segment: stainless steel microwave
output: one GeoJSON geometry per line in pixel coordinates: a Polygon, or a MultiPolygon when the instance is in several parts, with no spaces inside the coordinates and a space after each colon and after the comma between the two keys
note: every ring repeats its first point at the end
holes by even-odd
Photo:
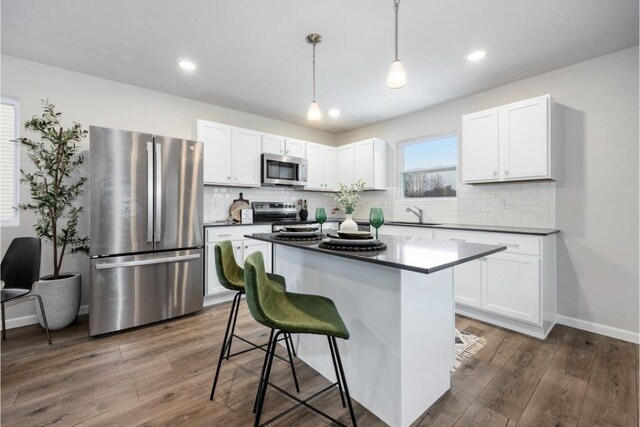
{"type": "Polygon", "coordinates": [[[262,185],[283,186],[305,186],[307,183],[307,173],[308,161],[302,158],[282,156],[266,153],[262,155],[261,169],[262,185]]]}

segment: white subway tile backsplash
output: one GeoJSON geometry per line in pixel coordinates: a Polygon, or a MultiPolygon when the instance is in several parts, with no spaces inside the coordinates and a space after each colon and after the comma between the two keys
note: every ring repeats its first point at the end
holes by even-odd
{"type": "MultiPolygon", "coordinates": [[[[474,224],[506,226],[552,228],[556,227],[556,184],[552,181],[509,183],[474,185],[459,184],[457,198],[442,200],[401,200],[396,197],[397,189],[393,188],[383,192],[365,192],[353,217],[360,219],[368,219],[370,207],[383,207],[387,220],[412,221],[416,219],[414,215],[405,211],[407,207],[417,206],[424,210],[425,221],[429,222],[474,224]]],[[[343,215],[341,212],[332,212],[337,205],[328,193],[300,191],[287,188],[268,187],[260,188],[236,188],[205,186],[204,195],[204,203],[205,221],[223,220],[227,218],[229,205],[242,192],[245,199],[252,201],[270,201],[293,202],[299,199],[306,199],[309,205],[310,218],[313,217],[316,207],[325,207],[329,216],[343,215]]]]}

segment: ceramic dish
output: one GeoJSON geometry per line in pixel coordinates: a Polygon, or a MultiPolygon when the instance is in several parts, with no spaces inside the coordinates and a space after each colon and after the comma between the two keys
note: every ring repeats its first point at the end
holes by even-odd
{"type": "Polygon", "coordinates": [[[314,232],[318,230],[318,226],[308,225],[292,225],[290,226],[286,226],[284,227],[287,232],[297,232],[295,233],[304,232],[314,232]]]}
{"type": "Polygon", "coordinates": [[[277,236],[292,237],[310,237],[317,236],[319,233],[316,231],[298,231],[294,232],[288,231],[280,231],[277,236]]]}
{"type": "Polygon", "coordinates": [[[380,244],[380,241],[376,239],[359,239],[361,240],[353,239],[345,239],[339,238],[329,237],[323,240],[332,244],[336,244],[348,246],[374,246],[380,244]]]}
{"type": "Polygon", "coordinates": [[[368,231],[354,231],[348,232],[338,231],[338,234],[340,238],[358,240],[371,239],[372,237],[371,233],[368,231]]]}

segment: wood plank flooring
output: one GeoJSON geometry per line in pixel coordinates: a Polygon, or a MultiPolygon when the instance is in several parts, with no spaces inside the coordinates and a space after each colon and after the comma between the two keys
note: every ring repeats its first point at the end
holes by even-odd
{"type": "MultiPolygon", "coordinates": [[[[253,351],[224,362],[214,402],[207,400],[230,306],[224,304],[190,316],[99,338],[88,338],[88,318],[80,317],[71,327],[53,333],[54,345],[48,346],[43,329],[35,325],[8,331],[8,339],[1,344],[1,422],[3,426],[138,426],[180,426],[221,425],[230,427],[253,425],[252,407],[264,353],[253,351]]],[[[542,341],[464,317],[456,317],[457,328],[486,338],[487,344],[452,376],[452,389],[415,422],[415,426],[638,426],[638,345],[558,325],[546,340],[542,341]]],[[[255,342],[266,342],[268,331],[254,322],[243,303],[237,325],[239,334],[255,342]]],[[[297,370],[303,396],[308,396],[329,383],[298,359],[297,370]]],[[[310,411],[298,409],[272,425],[326,426],[327,422],[310,411]]],[[[343,409],[337,392],[327,393],[315,401],[317,406],[349,425],[349,412],[343,409]]],[[[265,404],[265,420],[289,407],[292,403],[270,388],[265,404]]],[[[289,365],[274,361],[272,380],[294,393],[289,365]]],[[[361,406],[355,404],[360,426],[384,426],[382,422],[361,406]]],[[[234,341],[234,350],[246,348],[240,341],[234,341]]]]}

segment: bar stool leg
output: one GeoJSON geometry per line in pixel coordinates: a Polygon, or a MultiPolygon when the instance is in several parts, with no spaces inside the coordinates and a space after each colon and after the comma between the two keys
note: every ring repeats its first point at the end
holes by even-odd
{"type": "Polygon", "coordinates": [[[330,337],[334,348],[339,370],[342,380],[344,386],[344,390],[350,413],[352,421],[354,427],[357,427],[357,423],[349,392],[347,383],[342,364],[336,339],[335,337],[330,337]]]}
{"type": "Polygon", "coordinates": [[[229,333],[230,327],[234,313],[234,307],[236,306],[236,302],[242,294],[239,291],[234,298],[227,325],[219,359],[218,362],[213,382],[210,396],[210,400],[213,400],[214,395],[221,366],[224,356],[227,345],[227,340],[229,333]]]}
{"type": "Polygon", "coordinates": [[[270,347],[268,361],[264,378],[262,382],[262,389],[260,395],[256,412],[255,419],[254,427],[259,427],[260,423],[260,419],[267,390],[272,364],[274,358],[275,350],[279,336],[283,332],[279,331],[275,336],[270,347]]]}
{"type": "Polygon", "coordinates": [[[237,301],[235,304],[233,317],[233,321],[230,332],[229,337],[226,360],[230,360],[229,359],[231,353],[231,349],[232,341],[234,336],[235,328],[241,300],[242,294],[243,293],[239,292],[237,301]]]}
{"type": "Polygon", "coordinates": [[[259,385],[256,393],[256,397],[254,401],[253,413],[256,413],[257,405],[261,395],[261,391],[263,383],[265,373],[270,351],[271,346],[275,332],[272,328],[270,334],[266,352],[265,353],[262,370],[261,372],[259,385]]]}
{"type": "Polygon", "coordinates": [[[294,360],[293,359],[288,337],[288,333],[285,336],[285,342],[289,358],[291,368],[297,393],[301,392],[300,391],[294,364],[294,360]]]}
{"type": "Polygon", "coordinates": [[[5,306],[3,301],[0,306],[1,307],[2,325],[2,340],[6,340],[6,329],[5,310],[5,306]]]}
{"type": "Polygon", "coordinates": [[[339,374],[332,341],[331,341],[330,337],[327,336],[328,341],[330,349],[336,377],[337,378],[337,382],[343,407],[346,408],[346,404],[343,392],[342,383],[341,378],[339,374]]]}
{"type": "Polygon", "coordinates": [[[288,338],[291,345],[291,347],[293,354],[294,357],[297,357],[297,353],[293,342],[292,337],[290,333],[286,333],[286,335],[288,338]]]}

